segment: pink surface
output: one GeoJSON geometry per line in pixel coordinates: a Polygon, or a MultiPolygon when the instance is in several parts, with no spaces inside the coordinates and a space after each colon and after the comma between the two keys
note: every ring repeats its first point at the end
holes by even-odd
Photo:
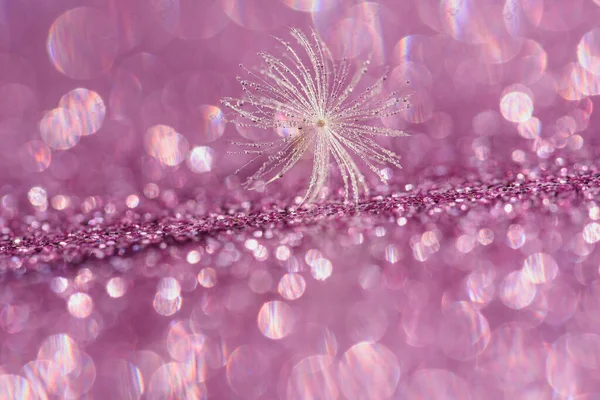
{"type": "Polygon", "coordinates": [[[600,241],[600,120],[594,111],[600,89],[600,0],[432,0],[363,2],[340,0],[128,0],[60,1],[0,0],[0,398],[5,399],[424,399],[592,400],[600,398],[600,291],[598,245],[600,241]],[[310,156],[265,190],[246,192],[234,171],[248,161],[230,141],[275,140],[279,133],[227,124],[220,98],[242,96],[236,76],[261,65],[257,52],[285,53],[273,35],[289,40],[290,26],[317,31],[338,59],[345,55],[355,63],[373,54],[366,82],[373,82],[388,65],[387,91],[410,81],[410,109],[372,124],[410,132],[411,136],[377,141],[401,156],[402,169],[386,168],[387,186],[363,168],[373,195],[356,206],[342,204],[344,184],[335,168],[319,205],[297,208],[312,169],[310,156]]]}

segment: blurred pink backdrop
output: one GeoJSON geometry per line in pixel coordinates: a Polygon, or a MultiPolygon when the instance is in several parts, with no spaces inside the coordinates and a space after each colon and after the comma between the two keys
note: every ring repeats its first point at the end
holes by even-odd
{"type": "Polygon", "coordinates": [[[431,399],[592,400],[600,398],[600,286],[597,244],[600,240],[598,102],[600,91],[600,0],[214,0],[0,0],[0,337],[0,399],[431,399]],[[273,140],[277,132],[243,129],[225,123],[220,98],[241,96],[239,64],[259,68],[258,51],[283,52],[273,35],[289,39],[289,28],[314,29],[338,56],[359,60],[372,53],[372,76],[390,66],[389,89],[411,81],[411,109],[376,123],[410,132],[410,137],[380,141],[402,156],[403,170],[389,169],[390,186],[371,181],[375,194],[357,210],[339,204],[342,179],[333,171],[328,201],[305,211],[293,207],[306,184],[312,161],[306,158],[289,175],[259,192],[245,192],[234,172],[247,158],[226,153],[235,149],[228,140],[273,140]]]}

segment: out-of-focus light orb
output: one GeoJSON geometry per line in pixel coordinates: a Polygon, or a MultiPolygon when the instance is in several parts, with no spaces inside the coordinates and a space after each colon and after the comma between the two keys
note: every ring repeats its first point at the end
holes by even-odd
{"type": "Polygon", "coordinates": [[[53,66],[60,72],[73,79],[90,79],[101,75],[111,68],[115,60],[119,47],[117,30],[113,20],[108,14],[98,8],[84,7],[77,7],[67,11],[54,20],[48,34],[46,45],[48,55],[53,66]]]}
{"type": "Polygon", "coordinates": [[[471,235],[466,234],[458,237],[455,245],[457,250],[462,253],[466,254],[473,250],[476,244],[476,242],[475,238],[471,235]]]}
{"type": "Polygon", "coordinates": [[[106,115],[106,107],[102,98],[97,92],[83,88],[77,88],[65,94],[59,101],[59,107],[67,109],[71,111],[77,116],[81,123],[81,134],[85,136],[96,133],[102,125],[106,115]]]}
{"type": "Polygon", "coordinates": [[[391,56],[394,61],[399,64],[405,63],[411,61],[422,63],[425,61],[425,56],[426,54],[425,49],[427,49],[431,39],[425,35],[415,34],[413,35],[408,35],[401,38],[395,45],[391,56]]]}
{"type": "Polygon", "coordinates": [[[515,37],[523,37],[527,35],[528,31],[532,26],[536,27],[540,24],[544,11],[544,0],[505,0],[504,6],[502,11],[503,21],[508,33],[515,37]]]}
{"type": "Polygon", "coordinates": [[[160,193],[160,189],[158,185],[154,183],[149,183],[145,185],[144,189],[144,193],[148,198],[153,199],[157,197],[160,193]]]}
{"type": "Polygon", "coordinates": [[[595,75],[600,75],[600,28],[596,28],[586,33],[581,39],[577,47],[577,59],[580,65],[590,72],[595,75]]]}
{"type": "Polygon", "coordinates": [[[67,208],[71,205],[71,201],[69,197],[64,195],[57,195],[52,198],[52,199],[51,203],[53,208],[59,211],[65,210],[67,208]]]}
{"type": "Polygon", "coordinates": [[[142,396],[147,388],[148,381],[145,382],[142,371],[135,365],[123,359],[115,359],[110,365],[109,375],[115,384],[114,397],[131,400],[139,400],[142,396]]]}
{"type": "Polygon", "coordinates": [[[483,245],[490,245],[494,240],[495,235],[494,234],[493,230],[492,230],[488,228],[482,228],[478,233],[478,241],[483,245]]]}
{"type": "Polygon", "coordinates": [[[53,149],[60,150],[64,150],[72,148],[77,144],[82,134],[82,127],[81,122],[76,114],[71,110],[60,107],[49,111],[43,116],[39,123],[39,128],[40,134],[44,142],[53,149]]]}
{"type": "Polygon", "coordinates": [[[201,257],[201,253],[200,252],[196,250],[191,250],[187,255],[186,259],[188,263],[192,264],[196,264],[200,261],[201,257]]]}
{"type": "Polygon", "coordinates": [[[28,193],[28,198],[31,204],[36,207],[43,207],[47,205],[47,199],[48,199],[46,191],[42,188],[38,186],[35,186],[30,189],[28,193]]]}
{"type": "Polygon", "coordinates": [[[303,399],[340,399],[338,381],[336,374],[336,358],[320,354],[306,357],[301,360],[295,365],[290,374],[286,387],[286,399],[300,400],[303,399]]]}
{"type": "Polygon", "coordinates": [[[139,205],[140,199],[139,201],[139,196],[135,194],[130,194],[132,195],[127,196],[126,200],[126,204],[128,208],[132,209],[137,207],[139,205]]]}
{"type": "Polygon", "coordinates": [[[512,160],[517,163],[522,163],[525,161],[526,157],[526,155],[524,151],[520,150],[514,150],[511,155],[512,160]]]}
{"type": "Polygon", "coordinates": [[[95,279],[94,273],[88,268],[83,268],[79,270],[77,275],[74,281],[76,287],[84,289],[89,289],[93,283],[95,279]]]}
{"type": "Polygon", "coordinates": [[[181,286],[180,282],[176,279],[172,277],[165,277],[160,280],[158,284],[157,291],[163,298],[171,300],[176,298],[180,295],[181,291],[181,286]]]}
{"type": "Polygon", "coordinates": [[[583,231],[583,237],[586,242],[592,244],[597,242],[600,241],[600,224],[596,222],[593,222],[586,225],[583,231]]]}
{"type": "Polygon", "coordinates": [[[570,101],[577,100],[583,100],[589,96],[600,95],[600,74],[595,74],[591,72],[579,63],[573,62],[568,64],[562,69],[557,83],[558,89],[557,91],[560,96],[570,101]]]}
{"type": "Polygon", "coordinates": [[[127,290],[127,286],[126,282],[123,278],[119,277],[113,277],[107,282],[106,286],[106,290],[110,297],[117,298],[121,297],[125,294],[127,290]]]}
{"type": "Polygon", "coordinates": [[[521,271],[513,271],[505,277],[500,288],[499,296],[502,302],[509,308],[517,310],[520,310],[530,305],[533,301],[537,292],[535,284],[521,271]]]}
{"type": "Polygon", "coordinates": [[[490,11],[494,9],[488,6],[486,2],[483,3],[478,0],[441,0],[439,3],[439,16],[444,30],[455,39],[461,42],[472,44],[477,44],[484,43],[494,36],[491,31],[493,18],[500,18],[500,15],[493,15],[490,11]]]}
{"type": "Polygon", "coordinates": [[[596,220],[600,219],[600,207],[594,204],[594,205],[589,209],[588,214],[591,220],[596,220]]]}
{"type": "Polygon", "coordinates": [[[210,147],[202,146],[198,146],[193,148],[189,155],[187,159],[187,165],[193,172],[198,173],[210,172],[212,169],[214,157],[214,151],[210,147]]]}
{"type": "Polygon", "coordinates": [[[70,314],[77,318],[86,318],[92,313],[93,309],[93,301],[91,297],[87,294],[82,292],[78,292],[71,295],[68,300],[67,307],[70,314]]]}
{"type": "Polygon", "coordinates": [[[379,343],[361,342],[356,344],[346,351],[342,357],[339,364],[339,381],[344,383],[340,387],[348,400],[357,400],[369,398],[378,399],[386,399],[390,398],[396,389],[399,382],[401,373],[399,363],[395,354],[385,346],[379,343]]]}
{"type": "Polygon", "coordinates": [[[333,266],[331,262],[327,259],[323,258],[320,258],[314,262],[311,266],[311,273],[314,279],[318,280],[323,281],[327,279],[331,276],[333,270],[333,266]]]}
{"type": "Polygon", "coordinates": [[[571,150],[578,150],[582,148],[584,143],[584,138],[580,135],[573,135],[573,136],[569,138],[569,140],[568,145],[571,150]]]}
{"type": "Polygon", "coordinates": [[[52,151],[43,141],[33,140],[26,143],[20,150],[20,157],[23,167],[30,172],[41,172],[45,170],[50,166],[52,158],[52,151]]]}
{"type": "Polygon", "coordinates": [[[31,311],[29,306],[23,305],[12,305],[8,304],[2,306],[0,310],[0,328],[10,334],[17,334],[25,329],[31,321],[31,311]]]}
{"type": "Polygon", "coordinates": [[[218,107],[211,105],[201,105],[198,109],[203,123],[200,129],[200,137],[206,142],[211,142],[216,140],[222,136],[225,130],[226,122],[222,110],[218,107]]]}
{"type": "Polygon", "coordinates": [[[288,246],[284,245],[281,245],[277,247],[275,254],[277,259],[281,261],[285,261],[289,259],[291,255],[291,252],[288,246]]]}
{"type": "Polygon", "coordinates": [[[66,278],[62,277],[54,277],[50,282],[50,288],[53,292],[57,294],[61,294],[65,292],[69,286],[69,282],[66,278]]]}
{"type": "Polygon", "coordinates": [[[187,139],[182,135],[177,132],[171,127],[167,125],[154,125],[147,130],[145,137],[145,146],[147,153],[163,164],[169,166],[176,166],[185,160],[189,149],[189,145],[187,139]]]}
{"type": "Polygon", "coordinates": [[[339,4],[341,0],[280,0],[287,6],[297,11],[308,12],[312,13],[315,12],[320,12],[331,9],[339,4]]]}
{"type": "Polygon", "coordinates": [[[506,242],[509,247],[513,249],[517,249],[521,247],[525,244],[526,240],[526,234],[525,230],[522,226],[517,224],[514,224],[509,226],[506,236],[507,236],[506,242]]]}
{"type": "Polygon", "coordinates": [[[215,269],[210,267],[201,269],[197,276],[198,283],[202,286],[206,288],[210,288],[215,286],[217,282],[217,274],[215,269]]]}
{"type": "Polygon", "coordinates": [[[82,355],[78,344],[73,338],[66,334],[54,334],[45,338],[39,348],[37,356],[37,360],[48,360],[56,364],[54,366],[58,368],[62,374],[67,374],[80,368],[82,364],[82,355]]]}
{"type": "Polygon", "coordinates": [[[289,335],[293,331],[295,324],[295,310],[287,304],[281,301],[272,301],[263,304],[258,314],[257,320],[258,328],[267,338],[276,340],[281,339],[289,335]]]}
{"type": "Polygon", "coordinates": [[[501,113],[505,119],[511,122],[520,123],[527,121],[532,117],[534,107],[533,100],[528,94],[518,91],[511,91],[503,96],[500,101],[500,109],[501,113]]]}
{"type": "Polygon", "coordinates": [[[288,300],[295,300],[299,298],[304,294],[306,287],[306,282],[302,275],[295,273],[288,273],[283,276],[280,280],[278,286],[278,291],[280,295],[284,298],[288,300]]]}
{"type": "Polygon", "coordinates": [[[173,298],[167,298],[162,296],[161,292],[157,292],[154,297],[153,303],[153,307],[158,314],[164,316],[170,316],[174,314],[181,309],[183,300],[181,296],[177,296],[173,298]]]}
{"type": "Polygon", "coordinates": [[[268,396],[263,396],[272,381],[273,372],[271,360],[263,349],[257,346],[251,346],[246,344],[239,347],[229,354],[226,364],[226,376],[229,386],[239,398],[250,399],[268,398],[268,396]]]}
{"type": "Polygon", "coordinates": [[[544,253],[536,253],[527,257],[523,265],[523,269],[522,270],[525,277],[531,282],[535,284],[541,284],[550,282],[556,278],[559,273],[559,268],[555,260],[551,255],[544,253]]]}
{"type": "Polygon", "coordinates": [[[10,374],[4,374],[0,376],[0,397],[4,399],[46,399],[46,394],[43,388],[38,385],[34,388],[28,380],[22,376],[10,374]]]}
{"type": "Polygon", "coordinates": [[[531,118],[523,122],[518,125],[517,129],[520,135],[521,136],[527,139],[534,139],[540,136],[542,128],[542,124],[540,120],[535,117],[531,117],[531,118]]]}
{"type": "Polygon", "coordinates": [[[476,399],[471,394],[468,384],[457,374],[448,370],[438,369],[421,368],[416,371],[404,384],[401,388],[398,398],[410,400],[441,400],[476,399]]]}

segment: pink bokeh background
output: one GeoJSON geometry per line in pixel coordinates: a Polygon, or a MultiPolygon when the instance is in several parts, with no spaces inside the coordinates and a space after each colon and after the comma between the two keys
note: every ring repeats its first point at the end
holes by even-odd
{"type": "Polygon", "coordinates": [[[0,0],[0,270],[0,399],[20,399],[432,399],[591,400],[599,398],[600,300],[597,244],[600,240],[597,97],[600,93],[600,0],[267,0],[62,0],[49,2],[0,0]],[[380,141],[402,156],[403,170],[387,169],[391,185],[383,186],[373,179],[374,197],[365,201],[362,212],[340,205],[340,176],[334,170],[324,204],[300,212],[294,208],[310,174],[311,158],[304,160],[287,176],[259,192],[245,192],[233,172],[246,161],[229,141],[273,140],[278,133],[239,128],[226,122],[221,97],[242,95],[236,76],[260,64],[257,52],[283,53],[273,35],[288,39],[290,26],[318,32],[336,57],[373,58],[367,80],[389,66],[388,90],[410,81],[411,109],[374,123],[408,131],[411,137],[380,141]]]}

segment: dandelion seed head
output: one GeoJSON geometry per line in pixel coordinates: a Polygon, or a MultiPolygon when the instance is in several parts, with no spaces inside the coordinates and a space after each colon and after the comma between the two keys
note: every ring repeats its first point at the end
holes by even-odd
{"type": "Polygon", "coordinates": [[[244,98],[224,98],[221,102],[235,117],[227,120],[241,129],[256,128],[275,131],[280,138],[270,142],[232,142],[245,149],[237,154],[251,155],[251,159],[235,172],[238,173],[250,165],[260,165],[244,184],[245,189],[263,191],[267,185],[281,178],[301,160],[306,153],[311,152],[313,166],[307,190],[300,203],[311,203],[326,191],[332,165],[336,166],[344,184],[345,202],[351,199],[358,204],[360,194],[369,194],[366,178],[357,164],[358,159],[385,184],[390,174],[381,172],[390,165],[401,169],[397,153],[381,146],[373,139],[377,136],[398,137],[407,135],[404,131],[373,125],[371,121],[397,114],[409,108],[409,95],[402,95],[401,88],[385,94],[384,84],[387,80],[387,71],[371,85],[361,90],[359,84],[369,70],[370,60],[366,60],[357,68],[346,58],[335,62],[328,47],[314,31],[308,36],[293,27],[291,34],[299,49],[286,40],[275,38],[284,48],[282,55],[277,57],[267,52],[258,53],[264,64],[254,71],[241,65],[244,77],[238,76],[244,98]]]}

